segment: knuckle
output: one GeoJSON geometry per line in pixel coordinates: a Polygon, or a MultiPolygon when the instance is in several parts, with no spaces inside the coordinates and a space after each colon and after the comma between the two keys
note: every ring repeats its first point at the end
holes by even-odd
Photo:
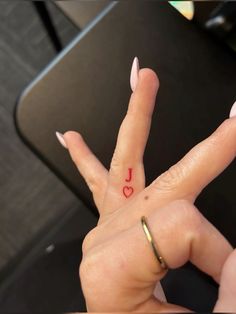
{"type": "MultiPolygon", "coordinates": [[[[130,151],[127,151],[124,147],[124,149],[120,147],[119,150],[117,149],[116,148],[113,156],[112,159],[110,166],[110,169],[112,173],[119,174],[122,170],[122,169],[130,167],[130,161],[131,159],[130,155],[130,151]]],[[[141,165],[143,165],[142,160],[140,160],[140,158],[139,153],[133,152],[132,157],[132,162],[138,167],[141,165]]]]}
{"type": "Polygon", "coordinates": [[[108,300],[104,299],[104,296],[110,289],[112,279],[107,275],[107,267],[105,262],[104,264],[104,251],[102,254],[96,250],[97,251],[92,251],[84,257],[79,267],[79,275],[82,288],[84,296],[87,302],[96,309],[101,308],[102,305],[107,303],[108,300]]]}
{"type": "Polygon", "coordinates": [[[121,158],[119,158],[119,154],[116,149],[112,158],[112,160],[110,166],[110,170],[113,172],[117,173],[118,170],[119,172],[121,165],[121,158]]]}
{"type": "Polygon", "coordinates": [[[86,279],[86,273],[88,272],[88,268],[86,258],[83,258],[79,266],[79,276],[82,282],[84,279],[85,277],[86,279]]]}
{"type": "Polygon", "coordinates": [[[91,192],[94,193],[99,189],[101,188],[101,185],[99,183],[97,178],[93,177],[88,177],[90,178],[86,178],[86,182],[91,192]]]}
{"type": "Polygon", "coordinates": [[[84,290],[91,294],[91,289],[95,289],[97,294],[98,292],[97,288],[98,283],[102,280],[104,283],[107,278],[106,273],[107,275],[107,270],[108,268],[106,259],[104,258],[106,255],[106,250],[105,252],[102,246],[101,250],[97,250],[97,249],[89,251],[84,255],[81,263],[79,267],[79,276],[84,290]]]}
{"type": "Polygon", "coordinates": [[[85,257],[83,257],[82,261],[79,267],[79,276],[84,287],[88,287],[93,285],[93,284],[96,279],[96,274],[98,273],[98,269],[97,265],[99,265],[98,261],[97,260],[96,255],[92,254],[86,254],[85,257]]]}
{"type": "Polygon", "coordinates": [[[88,232],[88,233],[85,237],[82,244],[82,253],[84,254],[90,250],[93,246],[95,242],[96,237],[94,229],[93,229],[88,232]]]}
{"type": "Polygon", "coordinates": [[[185,169],[181,162],[178,162],[178,163],[171,167],[157,178],[154,182],[153,184],[155,188],[160,189],[165,191],[169,191],[174,189],[178,187],[178,186],[181,182],[185,176],[185,169]]]}
{"type": "Polygon", "coordinates": [[[198,209],[191,203],[189,201],[185,200],[178,200],[173,203],[175,214],[176,212],[178,222],[181,227],[184,231],[188,233],[195,234],[199,229],[199,228],[202,224],[202,216],[198,209]]]}

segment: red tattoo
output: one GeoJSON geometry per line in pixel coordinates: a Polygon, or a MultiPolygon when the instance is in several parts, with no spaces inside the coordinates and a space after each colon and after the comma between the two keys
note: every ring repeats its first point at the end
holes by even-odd
{"type": "MultiPolygon", "coordinates": [[[[124,186],[123,189],[123,193],[126,198],[130,197],[133,193],[134,191],[133,187],[129,186],[124,186]]],[[[132,178],[132,168],[128,168],[128,177],[124,180],[127,182],[131,182],[132,178]]]]}
{"type": "Polygon", "coordinates": [[[130,182],[132,179],[132,168],[128,168],[128,178],[124,180],[127,182],[130,182]]]}
{"type": "Polygon", "coordinates": [[[126,198],[130,197],[133,193],[134,191],[134,190],[132,187],[128,186],[124,186],[123,189],[123,193],[126,198]]]}

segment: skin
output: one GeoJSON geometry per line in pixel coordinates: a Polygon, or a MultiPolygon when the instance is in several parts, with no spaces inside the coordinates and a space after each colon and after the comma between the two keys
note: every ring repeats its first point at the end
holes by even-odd
{"type": "Polygon", "coordinates": [[[235,157],[236,149],[236,118],[226,119],[213,134],[196,146],[176,164],[152,182],[149,186],[145,187],[145,177],[143,161],[143,156],[149,133],[159,82],[157,75],[150,69],[140,69],[137,86],[131,96],[127,113],[120,127],[116,146],[109,171],[105,168],[89,149],[80,134],[70,130],[63,135],[72,159],[83,177],[91,191],[100,216],[97,226],[87,234],[83,243],[83,258],[79,269],[82,286],[88,311],[97,312],[125,312],[129,311],[152,312],[181,312],[189,310],[165,301],[161,288],[157,283],[166,275],[167,271],[162,269],[156,259],[143,231],[140,220],[142,215],[146,216],[151,230],[161,254],[170,268],[177,268],[190,261],[220,284],[219,295],[214,311],[236,311],[236,266],[236,253],[230,244],[218,230],[204,218],[194,205],[194,201],[204,187],[223,171],[232,161],[235,157]],[[131,186],[133,190],[132,194],[127,197],[122,193],[124,186],[131,186]],[[153,290],[157,284],[159,298],[153,297],[153,290]],[[132,174],[131,179],[128,172],[132,167],[132,174]]]}

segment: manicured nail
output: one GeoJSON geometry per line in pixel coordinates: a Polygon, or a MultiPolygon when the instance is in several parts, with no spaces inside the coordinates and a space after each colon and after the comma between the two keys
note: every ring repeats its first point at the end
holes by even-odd
{"type": "Polygon", "coordinates": [[[231,118],[236,116],[236,101],[235,101],[231,109],[229,116],[231,118]]]}
{"type": "Polygon", "coordinates": [[[131,67],[130,81],[130,85],[133,92],[134,92],[135,89],[138,81],[139,65],[139,61],[137,57],[135,57],[133,61],[132,68],[131,67]]]}
{"type": "Polygon", "coordinates": [[[56,136],[61,145],[65,148],[67,148],[67,146],[63,136],[64,135],[59,132],[56,132],[56,136]]]}

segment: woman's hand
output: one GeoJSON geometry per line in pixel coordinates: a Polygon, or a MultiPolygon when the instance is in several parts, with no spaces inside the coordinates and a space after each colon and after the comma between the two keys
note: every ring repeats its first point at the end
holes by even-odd
{"type": "Polygon", "coordinates": [[[187,310],[163,301],[163,293],[159,291],[159,299],[153,298],[153,292],[156,284],[167,273],[160,266],[155,257],[142,229],[140,219],[142,215],[146,216],[161,254],[170,268],[176,268],[181,266],[189,260],[199,268],[213,277],[217,282],[221,282],[221,288],[216,309],[227,311],[226,303],[230,306],[229,310],[236,311],[236,304],[232,291],[236,294],[235,283],[227,284],[231,277],[229,273],[234,271],[231,264],[236,261],[236,257],[231,246],[223,236],[203,217],[193,204],[196,198],[205,186],[224,170],[235,157],[236,149],[236,118],[228,119],[208,138],[196,146],[181,160],[146,187],[143,160],[143,154],[149,133],[156,95],[160,83],[155,73],[149,69],[143,69],[139,71],[136,59],[133,64],[131,76],[131,84],[133,91],[131,96],[127,113],[120,128],[116,148],[108,172],[88,148],[80,134],[70,131],[60,136],[80,172],[86,181],[92,193],[100,215],[97,227],[90,231],[83,242],[83,258],[80,268],[80,276],[88,310],[104,312],[111,311],[179,311],[187,310]]]}

